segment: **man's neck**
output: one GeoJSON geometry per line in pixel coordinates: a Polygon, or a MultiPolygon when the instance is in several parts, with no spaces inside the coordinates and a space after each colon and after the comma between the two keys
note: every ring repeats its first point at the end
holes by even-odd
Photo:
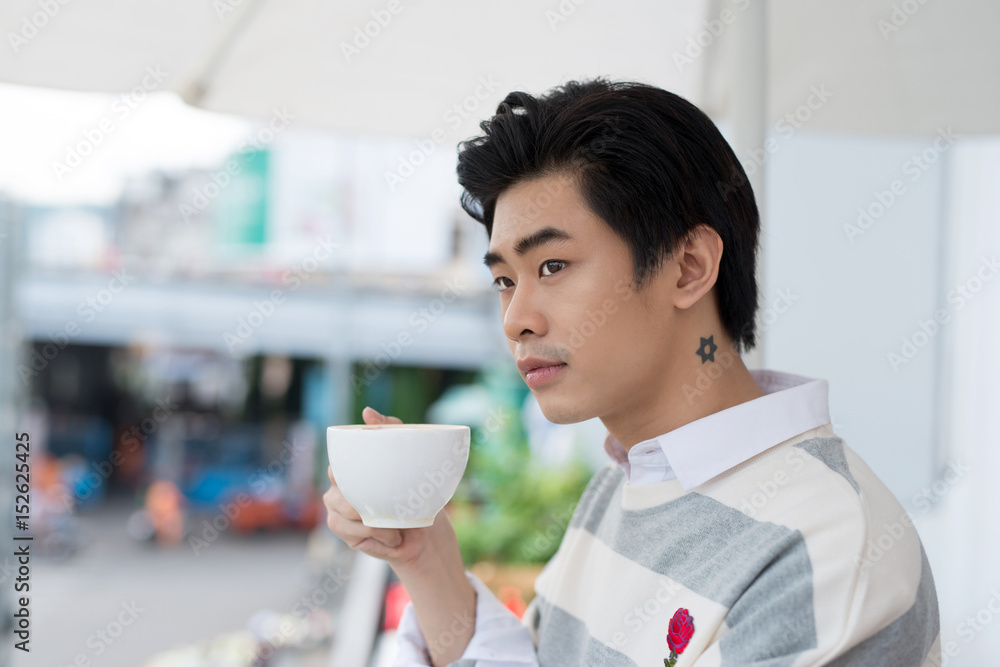
{"type": "Polygon", "coordinates": [[[666,377],[653,392],[636,392],[638,399],[611,415],[602,416],[601,420],[612,436],[622,443],[627,451],[637,444],[666,433],[696,420],[765,395],[739,357],[734,352],[735,361],[713,379],[707,373],[687,368],[681,377],[666,377]]]}

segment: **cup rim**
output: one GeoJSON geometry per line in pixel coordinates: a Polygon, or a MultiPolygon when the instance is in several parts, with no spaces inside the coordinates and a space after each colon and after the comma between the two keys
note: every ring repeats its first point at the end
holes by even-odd
{"type": "Polygon", "coordinates": [[[425,431],[442,430],[440,431],[471,429],[466,425],[442,424],[413,423],[415,424],[376,424],[374,425],[366,424],[333,425],[326,427],[330,430],[354,431],[369,430],[373,431],[388,430],[421,430],[425,431]]]}

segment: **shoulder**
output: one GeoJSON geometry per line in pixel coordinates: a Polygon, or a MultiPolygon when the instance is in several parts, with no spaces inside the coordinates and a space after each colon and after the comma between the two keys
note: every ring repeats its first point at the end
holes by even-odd
{"type": "MultiPolygon", "coordinates": [[[[906,648],[920,654],[914,664],[920,663],[938,634],[938,607],[934,581],[916,527],[899,501],[859,455],[842,439],[832,434],[783,443],[755,457],[750,463],[707,482],[696,490],[739,513],[748,532],[764,534],[782,527],[797,547],[780,554],[770,568],[787,558],[797,558],[800,584],[808,588],[817,639],[817,652],[826,658],[858,651],[869,657],[881,651],[892,653],[906,648]]],[[[786,586],[787,577],[761,576],[762,580],[786,586]]]]}
{"type": "Polygon", "coordinates": [[[751,519],[783,525],[808,535],[837,526],[852,529],[840,536],[859,548],[872,510],[902,510],[898,502],[859,457],[831,429],[830,434],[790,440],[775,446],[699,486],[695,491],[741,512],[751,519]]]}
{"type": "Polygon", "coordinates": [[[919,579],[921,547],[916,528],[901,503],[866,463],[842,438],[832,434],[788,441],[765,451],[748,462],[698,487],[695,491],[744,514],[750,524],[775,524],[800,534],[807,545],[811,560],[838,564],[840,568],[859,568],[872,565],[890,550],[894,552],[892,560],[906,561],[910,578],[915,582],[919,579]],[[867,558],[872,545],[879,546],[882,554],[872,551],[873,558],[867,558]]]}

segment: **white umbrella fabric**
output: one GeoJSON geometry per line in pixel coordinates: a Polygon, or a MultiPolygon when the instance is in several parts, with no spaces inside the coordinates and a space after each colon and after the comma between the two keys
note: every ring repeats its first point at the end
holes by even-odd
{"type": "Polygon", "coordinates": [[[509,90],[538,92],[568,79],[598,74],[647,81],[686,96],[717,119],[738,117],[747,103],[733,94],[748,77],[769,83],[762,104],[772,125],[806,103],[815,90],[831,91],[810,127],[881,133],[932,134],[945,124],[962,134],[1000,132],[1000,46],[989,32],[1000,23],[1000,4],[986,0],[872,0],[838,3],[795,0],[589,1],[474,3],[448,0],[428,4],[390,0],[330,4],[306,0],[158,0],[139,3],[120,0],[8,0],[0,10],[0,32],[7,43],[0,51],[0,81],[78,90],[126,92],[144,83],[180,93],[188,102],[206,109],[268,119],[284,107],[301,123],[332,129],[427,138],[438,129],[453,140],[476,133],[476,125],[509,90]],[[767,55],[764,74],[747,73],[761,61],[756,54],[767,55]],[[736,36],[749,28],[756,34],[742,44],[736,36]]]}

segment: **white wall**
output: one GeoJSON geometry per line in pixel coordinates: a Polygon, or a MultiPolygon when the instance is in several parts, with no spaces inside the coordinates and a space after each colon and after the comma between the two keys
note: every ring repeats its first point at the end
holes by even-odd
{"type": "Polygon", "coordinates": [[[927,171],[909,172],[913,157],[932,143],[925,140],[880,140],[802,131],[783,143],[768,164],[768,217],[763,230],[765,300],[783,289],[795,297],[792,305],[769,326],[762,341],[765,366],[829,380],[834,430],[861,455],[900,499],[908,498],[934,479],[939,341],[935,336],[909,360],[902,355],[902,337],[911,338],[945,301],[940,289],[942,274],[941,252],[942,160],[938,159],[927,171]],[[859,208],[885,211],[865,229],[858,224],[859,208]],[[894,369],[887,356],[892,352],[905,362],[894,369]],[[892,182],[897,181],[901,196],[891,193],[892,182]],[[883,207],[878,198],[895,200],[883,207]]]}
{"type": "Polygon", "coordinates": [[[790,308],[767,326],[763,338],[764,366],[829,380],[833,426],[895,493],[916,523],[935,575],[941,609],[942,646],[954,641],[948,665],[995,664],[1000,654],[1000,615],[988,608],[1000,609],[1000,486],[993,480],[1000,471],[1000,350],[1000,278],[988,260],[1000,257],[1000,140],[961,138],[948,147],[944,140],[863,137],[800,130],[768,158],[768,213],[762,243],[765,247],[764,302],[782,288],[797,297],[790,308]],[[880,198],[886,203],[880,216],[859,222],[859,207],[879,213],[880,198]],[[977,626],[964,621],[979,614],[977,626]]]}

